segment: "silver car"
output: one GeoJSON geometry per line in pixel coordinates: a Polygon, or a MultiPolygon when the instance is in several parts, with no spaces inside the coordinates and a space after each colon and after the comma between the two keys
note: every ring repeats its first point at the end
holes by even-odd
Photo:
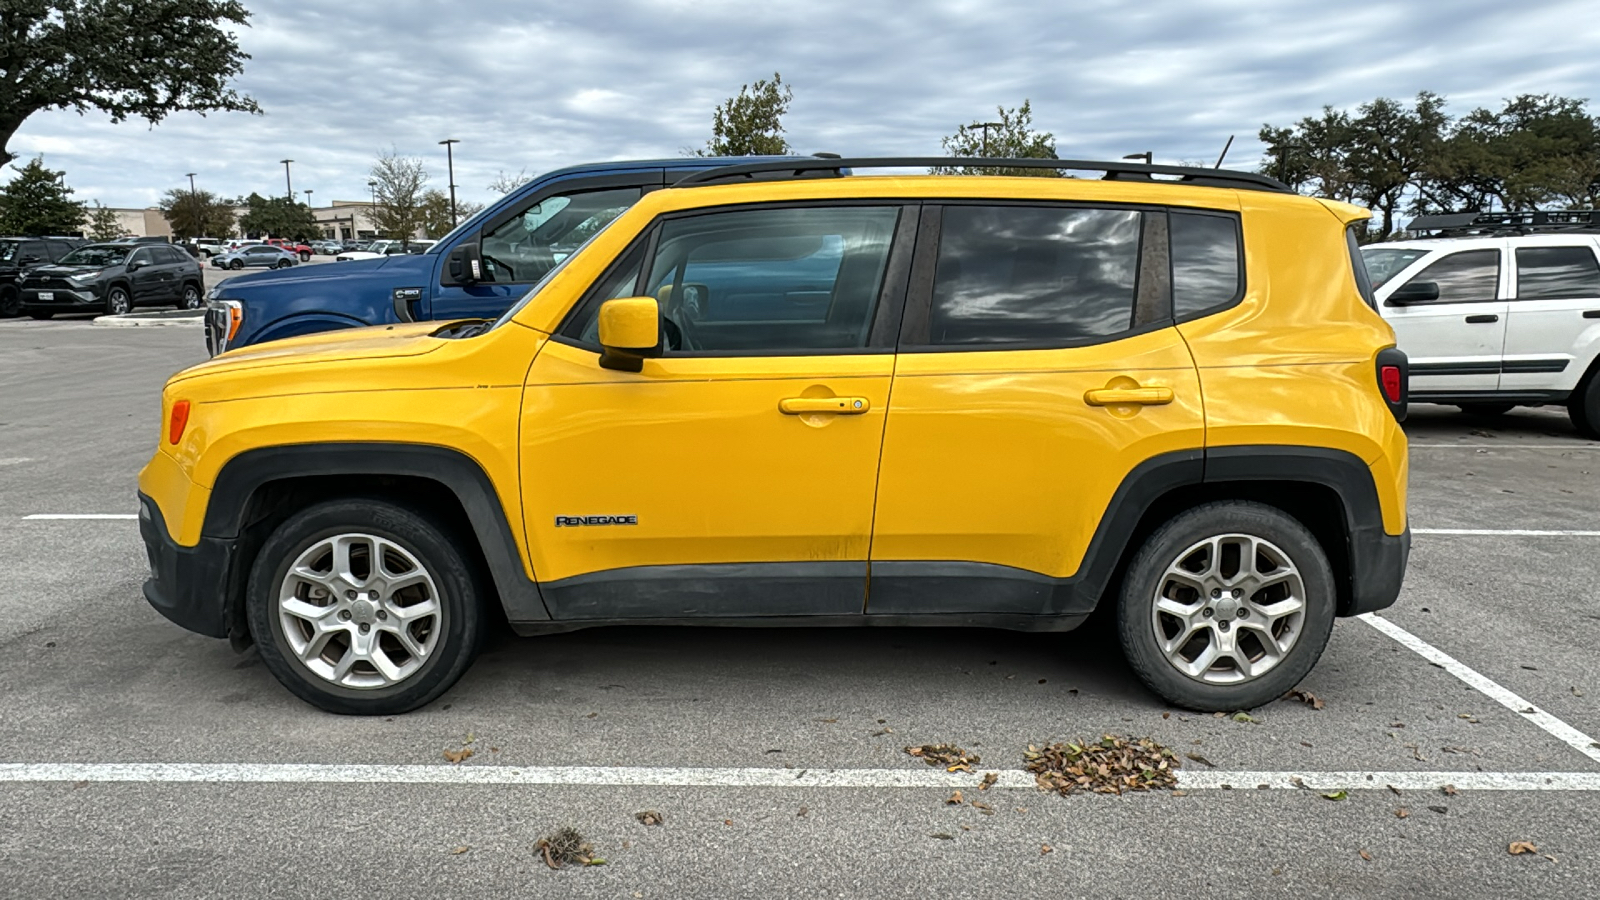
{"type": "Polygon", "coordinates": [[[295,252],[274,246],[257,244],[244,246],[213,257],[211,263],[212,267],[236,270],[251,267],[285,268],[299,263],[299,257],[295,252]]]}

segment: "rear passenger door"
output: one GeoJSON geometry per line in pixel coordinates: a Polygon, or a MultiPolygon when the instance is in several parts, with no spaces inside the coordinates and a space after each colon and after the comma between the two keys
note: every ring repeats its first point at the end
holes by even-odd
{"type": "Polygon", "coordinates": [[[1573,390],[1600,343],[1600,266],[1593,237],[1550,237],[1535,245],[1518,245],[1514,254],[1515,295],[1510,303],[1500,386],[1501,391],[1563,392],[1573,390]]]}
{"type": "Polygon", "coordinates": [[[1195,309],[1226,307],[1241,296],[1239,218],[1234,212],[1172,214],[1160,208],[952,204],[924,209],[887,417],[872,541],[868,614],[1068,614],[1085,611],[1073,588],[1091,541],[1126,476],[1144,461],[1171,453],[1198,469],[1204,438],[1200,387],[1192,359],[1175,326],[1168,236],[1175,223],[1186,242],[1177,272],[1195,309]]]}
{"type": "Polygon", "coordinates": [[[1410,361],[1410,394],[1423,401],[1429,393],[1456,395],[1475,392],[1491,392],[1497,390],[1506,328],[1507,305],[1503,274],[1503,247],[1479,247],[1446,254],[1425,265],[1419,272],[1384,285],[1382,314],[1394,330],[1398,348],[1406,353],[1410,361]],[[1403,286],[1434,283],[1439,293],[1435,300],[1399,304],[1393,297],[1403,286]]]}

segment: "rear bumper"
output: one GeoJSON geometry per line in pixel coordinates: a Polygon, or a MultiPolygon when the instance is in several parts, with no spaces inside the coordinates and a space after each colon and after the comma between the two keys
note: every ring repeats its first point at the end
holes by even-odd
{"type": "Polygon", "coordinates": [[[171,621],[186,629],[206,636],[219,638],[228,636],[226,584],[233,553],[233,542],[202,537],[196,547],[183,547],[171,539],[159,507],[149,496],[139,493],[139,525],[152,575],[144,584],[143,593],[148,602],[171,621]]]}
{"type": "Polygon", "coordinates": [[[1351,596],[1347,608],[1340,611],[1342,615],[1357,615],[1387,608],[1395,603],[1399,595],[1407,567],[1412,536],[1408,527],[1401,535],[1387,535],[1380,526],[1360,529],[1350,535],[1351,596]]]}

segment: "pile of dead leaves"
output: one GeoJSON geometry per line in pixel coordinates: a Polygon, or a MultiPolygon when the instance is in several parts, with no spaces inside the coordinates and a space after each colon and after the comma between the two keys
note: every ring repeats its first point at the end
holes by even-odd
{"type": "Polygon", "coordinates": [[[971,767],[980,763],[981,759],[978,754],[970,753],[961,747],[951,744],[931,744],[919,746],[909,746],[903,749],[910,755],[921,759],[931,766],[944,766],[948,772],[971,772],[971,767]]]}
{"type": "Polygon", "coordinates": [[[1181,764],[1172,751],[1147,738],[1133,738],[1105,735],[1099,742],[1059,743],[1041,747],[1030,745],[1025,755],[1027,770],[1035,774],[1038,786],[1043,790],[1056,791],[1064,795],[1079,791],[1120,794],[1126,791],[1144,791],[1176,788],[1176,770],[1181,764]]]}
{"type": "Polygon", "coordinates": [[[550,869],[559,869],[568,863],[575,863],[587,866],[605,865],[606,860],[593,855],[593,847],[572,827],[564,827],[538,841],[536,845],[550,869]]]}

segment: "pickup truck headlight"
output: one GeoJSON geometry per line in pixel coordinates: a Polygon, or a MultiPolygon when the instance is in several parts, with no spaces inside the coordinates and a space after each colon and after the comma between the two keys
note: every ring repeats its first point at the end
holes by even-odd
{"type": "Polygon", "coordinates": [[[94,270],[96,271],[80,272],[66,276],[66,280],[73,285],[80,286],[88,284],[92,282],[102,274],[102,270],[94,270]]]}

